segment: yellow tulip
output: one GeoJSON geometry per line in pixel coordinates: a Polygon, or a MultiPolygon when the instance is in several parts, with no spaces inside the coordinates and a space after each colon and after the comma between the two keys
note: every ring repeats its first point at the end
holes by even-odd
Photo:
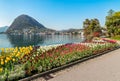
{"type": "Polygon", "coordinates": [[[25,47],[22,48],[25,49],[25,47]]]}
{"type": "Polygon", "coordinates": [[[1,61],[1,65],[4,65],[4,63],[5,62],[1,61]]]}
{"type": "Polygon", "coordinates": [[[31,49],[29,50],[33,50],[32,46],[28,47],[31,49]]]}
{"type": "Polygon", "coordinates": [[[7,59],[9,62],[10,58],[11,57],[6,57],[6,61],[7,59]]]}
{"type": "Polygon", "coordinates": [[[0,60],[3,61],[3,59],[0,60]]]}
{"type": "Polygon", "coordinates": [[[20,56],[20,52],[19,51],[16,55],[16,57],[19,57],[20,56]]]}
{"type": "Polygon", "coordinates": [[[23,52],[22,48],[21,47],[20,52],[23,52]]]}
{"type": "Polygon", "coordinates": [[[0,68],[0,72],[4,71],[3,70],[3,68],[0,68]]]}
{"type": "Polygon", "coordinates": [[[9,60],[5,60],[5,63],[9,62],[7,61],[9,60]]]}
{"type": "Polygon", "coordinates": [[[7,53],[9,50],[9,48],[4,49],[6,50],[7,53]]]}
{"type": "Polygon", "coordinates": [[[15,61],[14,57],[13,60],[12,58],[13,62],[15,61]]]}

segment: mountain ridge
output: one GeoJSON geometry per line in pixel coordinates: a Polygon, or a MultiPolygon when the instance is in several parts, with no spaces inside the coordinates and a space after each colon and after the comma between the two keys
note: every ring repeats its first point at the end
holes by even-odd
{"type": "Polygon", "coordinates": [[[48,28],[47,28],[43,25],[41,24],[36,20],[34,18],[24,14],[21,15],[15,18],[11,25],[10,26],[7,30],[6,32],[9,33],[16,33],[14,32],[22,33],[26,31],[27,32],[38,32],[48,30],[48,28]]]}

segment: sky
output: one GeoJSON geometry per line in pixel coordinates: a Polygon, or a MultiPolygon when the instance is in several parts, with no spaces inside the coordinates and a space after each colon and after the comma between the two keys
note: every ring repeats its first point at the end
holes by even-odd
{"type": "Polygon", "coordinates": [[[115,11],[120,11],[120,0],[0,0],[0,27],[5,26],[10,26],[16,17],[22,14],[24,14],[28,15],[32,17],[45,26],[45,27],[53,29],[60,30],[74,28],[78,29],[82,28],[83,24],[83,22],[86,18],[91,19],[95,18],[99,19],[101,26],[104,26],[105,21],[105,17],[106,17],[108,13],[107,12],[111,9],[113,9],[115,11]]]}

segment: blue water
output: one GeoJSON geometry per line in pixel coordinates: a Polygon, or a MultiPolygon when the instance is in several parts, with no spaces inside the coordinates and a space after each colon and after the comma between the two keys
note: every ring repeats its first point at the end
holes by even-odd
{"type": "Polygon", "coordinates": [[[14,47],[18,46],[19,47],[32,45],[35,46],[39,45],[40,46],[48,45],[59,44],[73,43],[76,42],[82,42],[84,39],[80,37],[82,36],[78,35],[12,35],[0,34],[0,48],[1,48],[5,47],[3,48],[10,47],[14,47]]]}

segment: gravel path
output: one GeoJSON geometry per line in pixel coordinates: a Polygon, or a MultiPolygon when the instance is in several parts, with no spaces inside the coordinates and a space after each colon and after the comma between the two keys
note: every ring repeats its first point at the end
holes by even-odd
{"type": "Polygon", "coordinates": [[[120,81],[120,62],[119,64],[120,60],[120,49],[113,51],[109,53],[96,58],[92,59],[76,65],[72,67],[59,71],[55,73],[50,74],[43,77],[38,78],[34,80],[31,81],[120,81]]]}

